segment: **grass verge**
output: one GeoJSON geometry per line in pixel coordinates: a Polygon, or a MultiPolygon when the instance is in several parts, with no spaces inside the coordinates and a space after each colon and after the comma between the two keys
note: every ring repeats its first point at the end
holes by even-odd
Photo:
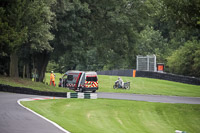
{"type": "Polygon", "coordinates": [[[143,78],[137,77],[136,78],[130,77],[125,77],[121,76],[124,82],[125,82],[129,81],[131,85],[131,89],[130,90],[118,89],[113,89],[114,82],[117,80],[118,76],[112,76],[98,75],[99,83],[99,88],[98,92],[111,92],[126,93],[145,94],[164,95],[183,96],[200,97],[200,86],[194,85],[186,84],[175,82],[163,80],[147,78],[143,78]]]}
{"type": "Polygon", "coordinates": [[[200,115],[199,111],[200,109],[200,105],[177,104],[159,103],[139,102],[133,101],[119,100],[99,99],[95,100],[77,99],[61,99],[59,100],[48,100],[40,101],[22,102],[22,104],[31,109],[51,120],[55,122],[67,130],[73,133],[123,133],[171,133],[177,130],[187,131],[187,133],[199,133],[200,129],[200,115]]]}
{"type": "MultiPolygon", "coordinates": [[[[147,78],[143,78],[135,77],[137,78],[128,77],[124,77],[122,76],[123,81],[125,82],[129,81],[131,84],[131,88],[130,90],[120,89],[113,89],[114,82],[117,80],[118,76],[112,76],[98,75],[99,84],[99,88],[98,92],[109,92],[126,93],[145,94],[162,95],[181,96],[200,97],[200,86],[194,85],[185,84],[181,83],[163,80],[147,78]]],[[[22,87],[31,88],[37,90],[44,91],[65,92],[72,91],[66,88],[56,87],[46,85],[43,83],[36,82],[32,82],[30,79],[14,78],[0,76],[0,84],[5,84],[18,87],[22,87]]],[[[59,80],[63,75],[64,74],[56,73],[55,72],[56,76],[55,80],[56,86],[58,86],[59,80]]],[[[46,73],[44,81],[49,84],[50,78],[50,73],[46,73]]]]}
{"type": "Polygon", "coordinates": [[[40,82],[34,82],[30,79],[14,78],[2,76],[0,76],[0,84],[4,84],[16,87],[22,87],[29,88],[42,91],[46,91],[59,92],[66,92],[70,91],[70,90],[66,88],[56,87],[50,86],[40,82]]]}

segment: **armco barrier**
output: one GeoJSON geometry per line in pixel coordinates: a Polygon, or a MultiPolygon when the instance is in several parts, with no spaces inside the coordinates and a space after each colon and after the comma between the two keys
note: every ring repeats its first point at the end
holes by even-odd
{"type": "MultiPolygon", "coordinates": [[[[196,85],[200,85],[200,79],[198,78],[186,76],[179,75],[167,73],[154,72],[148,71],[136,71],[135,76],[136,77],[143,77],[159,79],[172,81],[177,82],[191,84],[196,85]]],[[[125,70],[118,70],[102,71],[98,71],[97,74],[100,75],[105,75],[120,76],[124,76],[133,77],[133,70],[135,69],[129,69],[125,70]]]]}
{"type": "Polygon", "coordinates": [[[102,71],[98,71],[97,74],[100,75],[107,75],[120,76],[125,76],[132,77],[133,75],[133,69],[129,69],[125,70],[116,70],[102,71]]]}
{"type": "Polygon", "coordinates": [[[196,85],[200,85],[200,79],[198,78],[186,76],[179,75],[167,73],[154,72],[146,71],[136,71],[136,77],[145,77],[159,79],[171,81],[190,84],[196,85]]]}

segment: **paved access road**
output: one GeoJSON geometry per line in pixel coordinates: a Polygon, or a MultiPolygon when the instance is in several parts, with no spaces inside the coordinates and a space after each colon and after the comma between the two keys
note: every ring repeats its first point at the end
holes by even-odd
{"type": "MultiPolygon", "coordinates": [[[[8,93],[0,92],[0,133],[62,133],[64,132],[60,130],[54,126],[50,123],[46,121],[32,113],[21,107],[17,102],[18,99],[27,98],[31,98],[40,97],[42,96],[28,95],[22,94],[8,93]]],[[[200,104],[200,97],[196,98],[192,97],[182,97],[170,96],[150,95],[141,95],[135,94],[115,93],[106,93],[98,92],[98,98],[122,99],[128,100],[145,101],[152,102],[173,103],[179,103],[196,104],[200,104]]]]}
{"type": "Polygon", "coordinates": [[[50,123],[39,117],[27,110],[20,106],[17,102],[18,99],[33,97],[40,97],[42,96],[37,96],[20,94],[8,93],[0,92],[0,133],[62,133],[64,132],[58,129],[58,128],[54,126],[50,123]]]}
{"type": "Polygon", "coordinates": [[[119,99],[129,100],[142,101],[154,102],[167,103],[178,103],[195,104],[200,104],[200,97],[186,97],[172,96],[156,95],[149,95],[135,94],[119,93],[110,93],[98,92],[98,98],[102,98],[119,99]]]}

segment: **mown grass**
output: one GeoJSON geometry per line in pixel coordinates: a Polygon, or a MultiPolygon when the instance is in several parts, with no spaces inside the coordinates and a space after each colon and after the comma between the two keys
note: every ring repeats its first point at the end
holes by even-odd
{"type": "Polygon", "coordinates": [[[136,78],[130,77],[121,77],[125,83],[126,82],[129,81],[131,85],[130,90],[120,89],[113,89],[114,82],[117,80],[118,76],[112,76],[98,75],[99,83],[99,88],[98,92],[111,92],[126,93],[145,94],[164,95],[183,96],[200,97],[200,86],[194,85],[185,84],[181,83],[163,80],[147,78],[143,78],[137,77],[136,78]]]}
{"type": "Polygon", "coordinates": [[[56,87],[51,86],[47,85],[44,83],[38,82],[34,82],[30,79],[14,78],[2,76],[0,76],[0,84],[4,84],[12,86],[19,87],[31,88],[36,90],[45,91],[60,92],[66,92],[70,91],[70,90],[66,88],[56,87]]]}
{"type": "Polygon", "coordinates": [[[188,131],[186,133],[199,133],[200,129],[200,115],[199,111],[200,109],[200,105],[177,104],[159,103],[139,102],[134,101],[118,100],[98,99],[94,100],[78,99],[61,99],[59,100],[31,101],[32,102],[22,102],[22,104],[51,120],[55,122],[67,130],[73,133],[172,133],[176,130],[188,131]]]}
{"type": "MultiPolygon", "coordinates": [[[[112,76],[98,75],[99,85],[99,90],[96,92],[109,92],[126,93],[145,94],[162,95],[181,96],[200,97],[200,86],[194,85],[185,84],[181,83],[168,81],[164,80],[146,78],[142,78],[136,77],[137,78],[128,77],[124,77],[122,76],[123,81],[125,82],[129,81],[131,83],[131,87],[130,90],[120,89],[113,89],[114,82],[117,80],[118,76],[112,76]]],[[[44,80],[45,83],[32,82],[30,79],[14,78],[0,76],[0,84],[5,84],[13,86],[21,87],[25,87],[43,91],[66,92],[69,91],[72,91],[66,88],[64,88],[58,87],[59,82],[59,78],[60,78],[64,75],[59,73],[55,73],[56,75],[55,82],[57,87],[50,86],[46,84],[50,82],[50,73],[46,73],[44,80]]]]}

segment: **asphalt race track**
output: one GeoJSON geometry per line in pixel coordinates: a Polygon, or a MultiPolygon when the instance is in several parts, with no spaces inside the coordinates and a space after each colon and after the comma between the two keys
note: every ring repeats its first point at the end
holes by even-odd
{"type": "Polygon", "coordinates": [[[0,133],[62,133],[64,132],[58,129],[58,128],[54,126],[50,123],[41,118],[27,110],[20,106],[17,102],[18,99],[33,97],[40,97],[42,96],[37,96],[20,94],[10,93],[6,93],[0,92],[0,133]]]}
{"type": "Polygon", "coordinates": [[[131,100],[140,101],[154,102],[167,103],[177,103],[194,104],[200,104],[200,97],[188,97],[172,96],[156,95],[148,95],[136,94],[120,93],[110,93],[98,92],[98,98],[102,98],[117,99],[131,100]]]}
{"type": "MultiPolygon", "coordinates": [[[[17,102],[17,100],[24,98],[30,98],[41,97],[43,96],[29,95],[22,94],[8,93],[0,92],[0,133],[62,133],[64,132],[54,126],[50,123],[20,106],[17,102]]],[[[98,98],[122,99],[128,100],[145,101],[151,102],[172,103],[177,103],[196,104],[200,104],[200,97],[184,97],[170,96],[150,95],[127,94],[123,93],[108,93],[98,92],[98,98]]]]}

